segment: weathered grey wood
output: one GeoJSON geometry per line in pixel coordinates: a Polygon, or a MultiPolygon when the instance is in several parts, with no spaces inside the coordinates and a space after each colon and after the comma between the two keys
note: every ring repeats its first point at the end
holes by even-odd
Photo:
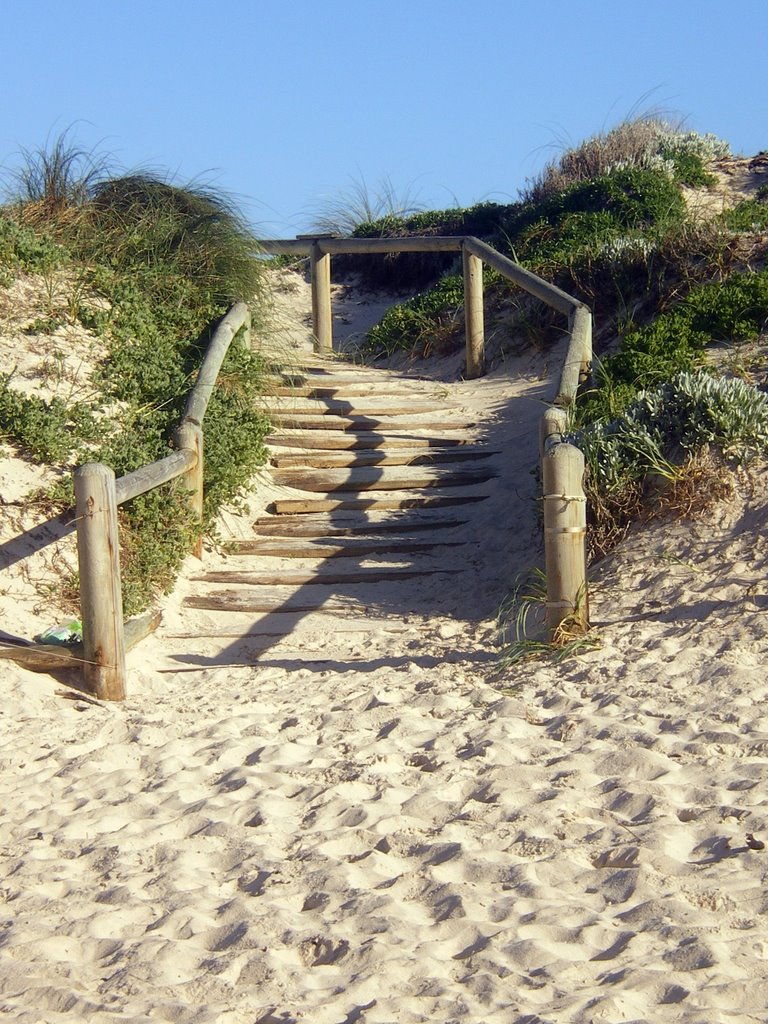
{"type": "Polygon", "coordinates": [[[291,467],[330,468],[376,466],[419,466],[468,461],[472,462],[486,459],[501,453],[491,449],[477,446],[466,445],[443,449],[435,448],[427,450],[401,450],[389,452],[385,450],[335,451],[313,454],[304,453],[300,454],[272,455],[271,461],[278,469],[291,467]]]}
{"type": "Polygon", "coordinates": [[[570,326],[570,339],[565,361],[561,372],[556,404],[566,406],[575,402],[579,386],[586,378],[590,370],[592,358],[592,314],[587,307],[580,306],[572,314],[570,326]]]}
{"type": "Polygon", "coordinates": [[[344,557],[364,557],[368,560],[381,560],[394,554],[413,554],[430,552],[435,547],[451,547],[464,546],[462,541],[438,541],[423,542],[404,540],[385,540],[381,538],[337,538],[321,538],[311,541],[306,539],[286,538],[271,540],[240,540],[229,546],[233,555],[310,559],[328,559],[344,557]]]}
{"type": "Polygon", "coordinates": [[[323,354],[332,353],[332,324],[330,256],[321,249],[319,241],[312,244],[310,251],[310,259],[313,327],[317,351],[323,354]]]}
{"type": "Polygon", "coordinates": [[[116,480],[116,496],[118,505],[185,474],[193,465],[194,454],[189,451],[177,451],[164,458],[148,465],[142,467],[116,480]]]}
{"type": "Polygon", "coordinates": [[[206,573],[193,579],[198,582],[236,584],[251,586],[300,586],[311,585],[324,586],[350,584],[365,584],[409,579],[426,575],[453,575],[461,571],[457,569],[434,569],[430,568],[408,569],[384,569],[373,567],[369,569],[351,568],[329,570],[324,567],[316,571],[284,571],[275,575],[235,571],[206,573]]]}
{"type": "Polygon", "coordinates": [[[275,255],[291,255],[306,256],[310,255],[312,245],[316,242],[322,252],[335,255],[342,254],[383,254],[401,252],[458,252],[461,248],[462,238],[458,236],[414,236],[399,238],[311,238],[272,240],[259,240],[259,246],[264,253],[275,255]]]}
{"type": "Polygon", "coordinates": [[[250,313],[246,305],[241,302],[233,306],[219,324],[208,346],[194,386],[187,400],[182,422],[189,421],[201,425],[222,364],[233,338],[244,325],[250,326],[250,313]]]}
{"type": "Polygon", "coordinates": [[[580,301],[504,256],[485,243],[473,237],[467,237],[464,241],[465,249],[477,256],[504,276],[528,292],[564,314],[570,315],[573,310],[581,305],[580,301]]]}
{"type": "Polygon", "coordinates": [[[126,678],[115,479],[113,471],[103,464],[91,463],[79,467],[74,471],[80,588],[81,616],[83,635],[84,676],[86,684],[98,699],[121,700],[125,698],[126,678]]]}
{"type": "Polygon", "coordinates": [[[380,491],[415,490],[426,488],[464,486],[487,481],[498,474],[491,468],[471,467],[452,467],[446,470],[435,467],[407,467],[388,468],[368,467],[324,471],[317,471],[285,469],[274,471],[274,481],[280,485],[313,492],[331,493],[370,490],[380,491]]]}
{"type": "Polygon", "coordinates": [[[468,520],[454,517],[444,518],[441,513],[434,514],[425,509],[419,511],[418,517],[410,515],[387,515],[384,519],[368,514],[350,513],[342,517],[336,515],[312,514],[285,516],[275,516],[257,519],[253,526],[257,536],[269,537],[333,538],[358,536],[375,537],[394,533],[433,532],[465,525],[468,520]]]}
{"type": "Polygon", "coordinates": [[[395,384],[384,381],[378,382],[373,380],[369,383],[357,384],[340,382],[334,385],[326,385],[300,384],[293,386],[278,385],[270,390],[270,394],[276,397],[322,399],[357,398],[364,398],[374,396],[378,399],[383,395],[401,396],[403,392],[403,385],[399,382],[395,384]]]}
{"type": "Polygon", "coordinates": [[[335,399],[308,399],[295,398],[281,401],[268,401],[266,408],[270,416],[290,414],[319,416],[336,415],[355,417],[366,417],[375,416],[380,417],[418,415],[424,415],[436,412],[443,412],[456,408],[455,403],[416,402],[393,404],[385,404],[374,400],[369,404],[358,401],[335,399]]]}
{"type": "Polygon", "coordinates": [[[343,511],[399,510],[421,508],[434,508],[461,505],[485,500],[486,495],[482,494],[454,494],[430,496],[415,496],[395,498],[296,499],[278,499],[271,504],[276,515],[291,515],[305,513],[317,513],[343,511]]]}
{"type": "Polygon", "coordinates": [[[566,621],[568,633],[578,634],[586,631],[589,625],[586,574],[586,506],[583,488],[584,456],[575,446],[565,443],[547,442],[543,459],[544,521],[545,555],[547,586],[547,621],[551,639],[556,640],[566,621]]]}
{"type": "Polygon", "coordinates": [[[186,421],[176,430],[175,443],[189,459],[189,469],[180,482],[186,492],[188,504],[198,528],[197,534],[193,547],[193,554],[199,558],[202,553],[202,530],[204,503],[204,471],[203,430],[200,425],[191,421],[186,421]]]}
{"type": "Polygon", "coordinates": [[[464,422],[414,420],[404,416],[385,417],[381,416],[340,416],[332,414],[321,416],[309,414],[286,412],[271,412],[270,419],[274,424],[304,430],[370,431],[375,428],[387,427],[396,430],[428,429],[433,430],[463,430],[473,424],[464,422]]]}
{"type": "Polygon", "coordinates": [[[75,644],[66,646],[39,644],[29,644],[21,646],[0,646],[0,660],[11,660],[32,671],[47,672],[63,668],[82,668],[84,661],[83,644],[75,644]]]}
{"type": "Polygon", "coordinates": [[[330,599],[327,588],[319,587],[309,592],[306,587],[299,596],[291,595],[288,588],[277,591],[260,590],[247,592],[242,590],[220,591],[207,594],[190,595],[183,601],[184,607],[235,613],[250,612],[271,613],[304,613],[320,609],[339,614],[350,611],[360,614],[360,607],[357,603],[352,606],[330,599]]]}
{"type": "Polygon", "coordinates": [[[466,340],[466,379],[477,379],[485,373],[484,327],[483,290],[483,268],[481,259],[464,246],[462,252],[464,287],[465,330],[466,340]]]}
{"type": "Polygon", "coordinates": [[[568,414],[564,409],[556,406],[550,406],[545,410],[540,421],[540,456],[542,460],[545,453],[550,446],[564,440],[567,428],[568,414]]]}
{"type": "Polygon", "coordinates": [[[458,447],[468,443],[464,438],[428,437],[405,434],[387,433],[386,437],[380,433],[361,430],[353,433],[308,432],[297,434],[272,434],[267,437],[266,443],[274,447],[286,447],[307,450],[371,450],[401,448],[421,448],[425,449],[442,448],[454,446],[458,447]]]}

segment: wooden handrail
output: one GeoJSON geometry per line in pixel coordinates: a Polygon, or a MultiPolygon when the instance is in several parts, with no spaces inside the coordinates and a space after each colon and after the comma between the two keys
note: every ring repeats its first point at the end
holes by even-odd
{"type": "MultiPolygon", "coordinates": [[[[203,485],[202,478],[203,452],[203,420],[224,359],[234,338],[242,328],[250,329],[250,312],[245,303],[236,303],[219,323],[206,350],[195,384],[188,397],[182,419],[175,436],[177,450],[116,480],[110,468],[97,462],[75,468],[74,474],[83,650],[83,669],[86,683],[98,698],[109,700],[123,700],[126,692],[125,650],[121,594],[117,510],[119,505],[172,480],[183,477],[190,506],[197,521],[202,522],[203,485]]],[[[200,538],[195,550],[199,554],[200,538]]]]}
{"type": "Polygon", "coordinates": [[[485,373],[482,274],[479,261],[490,266],[507,279],[569,318],[569,344],[551,407],[545,411],[542,422],[541,466],[544,485],[545,530],[544,537],[547,584],[547,620],[551,638],[557,637],[566,618],[570,628],[576,631],[588,629],[585,544],[586,512],[582,486],[584,463],[582,452],[566,441],[566,418],[563,409],[575,402],[579,387],[590,371],[592,356],[592,313],[584,303],[515,262],[474,236],[413,236],[405,238],[338,238],[318,235],[289,240],[272,240],[259,243],[266,254],[311,255],[314,332],[320,352],[332,351],[329,260],[331,254],[461,251],[463,261],[467,379],[477,378],[485,373]]]}

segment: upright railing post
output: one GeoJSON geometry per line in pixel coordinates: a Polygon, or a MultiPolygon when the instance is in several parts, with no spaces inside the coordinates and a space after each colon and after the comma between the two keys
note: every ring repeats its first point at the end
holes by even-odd
{"type": "Polygon", "coordinates": [[[542,472],[543,486],[545,563],[547,587],[547,623],[551,640],[556,639],[561,626],[567,620],[568,630],[577,635],[589,629],[589,617],[586,572],[586,500],[583,488],[584,456],[579,449],[563,440],[566,418],[564,410],[550,408],[542,419],[542,472]]]}
{"type": "Polygon", "coordinates": [[[204,468],[204,451],[203,430],[200,425],[189,421],[184,421],[175,432],[175,442],[177,449],[194,451],[198,457],[194,466],[180,477],[181,485],[187,492],[188,505],[194,517],[198,530],[193,549],[193,554],[200,559],[202,555],[202,534],[204,490],[203,472],[204,468]]]}
{"type": "Polygon", "coordinates": [[[332,351],[332,322],[330,254],[323,252],[318,241],[314,241],[311,246],[310,254],[313,330],[316,341],[316,350],[320,353],[329,355],[332,351]]]}
{"type": "Polygon", "coordinates": [[[74,479],[80,586],[81,618],[83,631],[84,675],[86,684],[99,700],[125,700],[126,673],[120,571],[115,475],[111,468],[99,463],[88,463],[74,470],[74,479]]]}
{"type": "Polygon", "coordinates": [[[462,245],[466,347],[466,379],[475,379],[482,376],[485,371],[484,340],[483,277],[483,261],[462,245]]]}

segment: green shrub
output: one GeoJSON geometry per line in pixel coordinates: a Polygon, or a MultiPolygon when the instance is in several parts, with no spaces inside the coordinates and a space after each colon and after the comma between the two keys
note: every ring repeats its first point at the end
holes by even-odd
{"type": "MultiPolygon", "coordinates": [[[[107,462],[119,476],[166,455],[210,335],[209,327],[236,298],[260,302],[263,267],[252,235],[228,199],[200,186],[179,187],[164,179],[144,174],[110,177],[104,168],[59,140],[52,153],[31,153],[29,166],[19,175],[14,220],[0,212],[0,266],[44,272],[66,263],[76,269],[78,295],[72,299],[80,320],[105,338],[109,351],[94,377],[108,403],[119,412],[115,422],[82,405],[24,396],[14,390],[8,375],[0,379],[0,435],[14,441],[32,456],[64,467],[76,459],[107,462]],[[105,297],[104,308],[84,307],[78,299],[80,291],[105,297]]],[[[265,371],[257,355],[245,352],[236,338],[226,361],[205,422],[206,523],[210,523],[224,502],[233,499],[265,457],[264,438],[270,427],[257,405],[265,371]]],[[[125,608],[128,614],[146,606],[157,589],[166,589],[187,547],[191,528],[179,488],[169,487],[132,501],[121,510],[125,608]]],[[[57,486],[53,500],[71,501],[70,485],[57,486]]]]}
{"type": "Polygon", "coordinates": [[[652,390],[640,392],[619,417],[609,422],[596,421],[572,437],[574,442],[585,454],[592,486],[601,496],[611,496],[652,474],[666,475],[670,467],[682,463],[684,458],[702,447],[714,446],[726,453],[746,458],[768,447],[768,396],[740,380],[715,377],[705,371],[678,373],[670,380],[652,390]]]}
{"type": "Polygon", "coordinates": [[[757,273],[734,273],[723,282],[713,282],[696,287],[672,310],[661,315],[644,327],[631,329],[624,333],[619,351],[601,361],[599,386],[585,396],[579,407],[580,422],[587,423],[614,415],[633,398],[638,391],[652,387],[681,371],[693,369],[702,362],[705,348],[714,342],[737,342],[756,338],[768,323],[768,270],[757,273]]]}

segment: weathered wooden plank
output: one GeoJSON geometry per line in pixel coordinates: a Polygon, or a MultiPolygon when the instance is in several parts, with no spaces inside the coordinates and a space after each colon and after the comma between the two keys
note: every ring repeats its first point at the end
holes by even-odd
{"type": "Polygon", "coordinates": [[[326,452],[319,454],[283,454],[273,455],[271,459],[272,464],[279,469],[293,467],[322,468],[360,467],[369,466],[419,466],[468,461],[484,460],[500,452],[485,447],[465,445],[446,449],[435,449],[416,451],[407,449],[391,452],[380,450],[326,452]]]}
{"type": "MultiPolygon", "coordinates": [[[[390,383],[385,379],[379,382],[371,378],[370,383],[358,384],[343,382],[332,385],[327,384],[315,385],[303,382],[295,386],[276,385],[270,389],[270,396],[292,398],[336,399],[345,397],[356,398],[364,398],[374,396],[379,399],[382,395],[390,395],[402,398],[404,389],[402,383],[390,383]]],[[[425,392],[424,397],[430,398],[429,393],[425,392]]]]}
{"type": "Polygon", "coordinates": [[[321,471],[283,469],[274,471],[274,480],[279,485],[316,493],[333,493],[381,490],[385,491],[418,490],[427,488],[465,486],[485,482],[498,474],[493,468],[481,467],[407,467],[364,467],[321,471]]]}
{"type": "Polygon", "coordinates": [[[473,422],[432,421],[412,420],[402,416],[363,416],[317,415],[289,412],[279,412],[271,411],[269,415],[270,420],[277,425],[306,430],[332,430],[352,432],[365,431],[385,427],[400,430],[426,429],[439,431],[450,430],[463,430],[474,425],[473,422]]]}
{"type": "Polygon", "coordinates": [[[447,507],[472,503],[484,500],[488,496],[475,494],[469,495],[453,494],[436,496],[417,496],[394,498],[356,498],[334,499],[278,499],[272,503],[272,510],[278,515],[356,510],[364,511],[383,510],[392,510],[447,507]]]}
{"type": "Polygon", "coordinates": [[[316,559],[327,559],[345,557],[365,557],[369,559],[383,559],[394,554],[412,554],[430,552],[436,547],[455,547],[464,546],[462,541],[438,541],[423,542],[404,540],[392,540],[353,538],[319,538],[312,541],[295,538],[284,538],[280,540],[242,540],[229,545],[232,555],[257,555],[269,557],[316,559]]]}
{"type": "Polygon", "coordinates": [[[348,513],[342,517],[320,514],[277,516],[257,519],[252,527],[258,536],[271,537],[277,536],[330,538],[361,535],[372,536],[386,535],[393,532],[404,533],[450,529],[467,524],[467,520],[456,517],[444,518],[442,513],[427,509],[419,509],[417,518],[410,514],[397,513],[386,518],[376,518],[364,513],[348,513]]]}
{"type": "Polygon", "coordinates": [[[363,403],[341,399],[316,399],[293,398],[276,404],[268,402],[265,409],[271,417],[285,414],[319,416],[337,415],[347,417],[381,417],[417,415],[425,415],[457,408],[455,404],[447,402],[414,402],[389,405],[381,404],[380,400],[370,399],[373,404],[367,405],[363,403]]]}
{"type": "Polygon", "coordinates": [[[271,591],[247,592],[236,590],[215,592],[205,595],[191,595],[184,599],[184,607],[213,611],[281,614],[285,613],[292,614],[312,612],[321,609],[338,615],[350,610],[356,614],[360,614],[360,603],[344,604],[330,598],[327,590],[323,587],[309,593],[306,587],[299,596],[291,595],[285,588],[280,592],[271,591]]]}
{"type": "Polygon", "coordinates": [[[470,444],[469,440],[462,437],[433,437],[388,432],[385,437],[382,433],[361,430],[353,433],[309,432],[297,434],[286,433],[269,435],[266,439],[266,443],[272,446],[319,450],[345,450],[352,449],[363,450],[401,448],[422,448],[429,449],[470,444]]]}
{"type": "Polygon", "coordinates": [[[351,584],[365,584],[409,579],[426,575],[452,575],[462,571],[458,569],[436,569],[430,568],[408,569],[384,569],[373,567],[369,569],[354,568],[330,571],[324,568],[316,571],[285,571],[275,575],[240,571],[215,571],[192,577],[195,582],[238,584],[252,586],[297,586],[314,585],[321,586],[351,584]]]}

